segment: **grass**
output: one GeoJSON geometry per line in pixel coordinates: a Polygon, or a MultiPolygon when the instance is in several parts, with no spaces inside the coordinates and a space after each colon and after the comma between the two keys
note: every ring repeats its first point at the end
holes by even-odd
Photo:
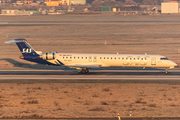
{"type": "Polygon", "coordinates": [[[87,110],[89,111],[107,111],[102,107],[96,107],[94,108],[87,110]]]}
{"type": "Polygon", "coordinates": [[[93,94],[92,97],[99,97],[99,95],[95,94],[93,94]]]}
{"type": "Polygon", "coordinates": [[[91,105],[91,103],[89,102],[87,102],[83,105],[91,105]]]}
{"type": "Polygon", "coordinates": [[[55,101],[53,102],[55,106],[56,106],[60,105],[55,101]]]}
{"type": "Polygon", "coordinates": [[[138,101],[137,99],[135,103],[146,104],[148,103],[143,101],[142,102],[142,98],[139,98],[138,101]]]}
{"type": "Polygon", "coordinates": [[[36,100],[31,100],[33,101],[28,101],[28,104],[38,104],[38,101],[36,100]]]}
{"type": "Polygon", "coordinates": [[[154,104],[150,104],[147,106],[152,107],[156,107],[158,105],[154,104]]]}
{"type": "Polygon", "coordinates": [[[70,93],[68,91],[64,91],[64,93],[70,93]]]}
{"type": "Polygon", "coordinates": [[[105,88],[101,91],[105,92],[109,92],[111,90],[109,88],[105,88]]]}
{"type": "Polygon", "coordinates": [[[102,105],[110,105],[106,102],[102,101],[101,104],[102,105]]]}

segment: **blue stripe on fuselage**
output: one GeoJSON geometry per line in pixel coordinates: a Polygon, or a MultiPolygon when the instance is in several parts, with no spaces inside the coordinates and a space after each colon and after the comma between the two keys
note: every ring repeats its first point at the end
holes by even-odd
{"type": "Polygon", "coordinates": [[[61,65],[56,61],[54,62],[58,65],[61,65]]]}
{"type": "Polygon", "coordinates": [[[62,62],[57,59],[56,60],[62,65],[64,65],[62,62]]]}

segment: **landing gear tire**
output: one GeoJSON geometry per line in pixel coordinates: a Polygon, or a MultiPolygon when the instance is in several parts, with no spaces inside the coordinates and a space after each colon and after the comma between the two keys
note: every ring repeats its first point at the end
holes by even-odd
{"type": "Polygon", "coordinates": [[[87,68],[83,69],[81,71],[82,74],[89,73],[89,69],[87,68]]]}
{"type": "Polygon", "coordinates": [[[87,73],[85,72],[87,71],[83,69],[81,72],[83,74],[87,73]]]}
{"type": "Polygon", "coordinates": [[[89,73],[89,69],[86,68],[86,73],[89,73]]]}
{"type": "Polygon", "coordinates": [[[166,68],[166,75],[168,72],[168,68],[166,68]]]}

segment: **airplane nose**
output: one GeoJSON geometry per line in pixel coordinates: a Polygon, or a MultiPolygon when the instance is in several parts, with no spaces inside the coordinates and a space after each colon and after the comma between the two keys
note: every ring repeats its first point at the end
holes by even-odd
{"type": "Polygon", "coordinates": [[[175,64],[174,62],[174,66],[177,66],[176,62],[175,64]]]}
{"type": "Polygon", "coordinates": [[[168,61],[170,62],[168,63],[170,68],[171,69],[175,67],[176,66],[178,65],[174,62],[172,61],[168,61]]]}
{"type": "Polygon", "coordinates": [[[175,62],[171,61],[171,65],[173,66],[177,66],[177,64],[175,62]]]}

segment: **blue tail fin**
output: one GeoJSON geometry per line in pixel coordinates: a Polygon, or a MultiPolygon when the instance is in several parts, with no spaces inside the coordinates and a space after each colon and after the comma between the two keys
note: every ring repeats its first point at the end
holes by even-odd
{"type": "Polygon", "coordinates": [[[18,47],[23,55],[24,56],[28,56],[26,55],[33,56],[37,56],[38,55],[34,49],[33,49],[27,41],[26,39],[15,39],[10,41],[4,42],[6,43],[16,43],[18,47]]]}

